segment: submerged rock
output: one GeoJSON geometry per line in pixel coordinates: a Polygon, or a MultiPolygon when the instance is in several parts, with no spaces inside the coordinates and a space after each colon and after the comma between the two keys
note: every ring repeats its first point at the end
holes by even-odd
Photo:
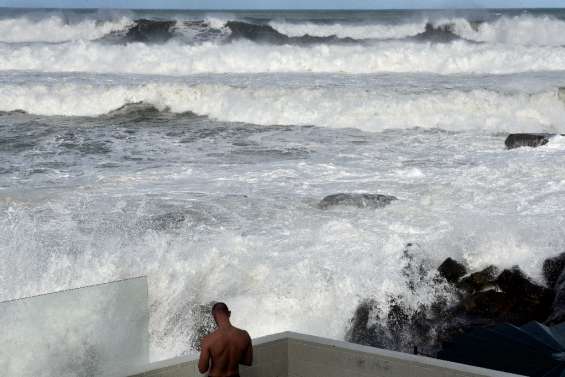
{"type": "Polygon", "coordinates": [[[553,134],[536,134],[523,133],[519,134],[510,134],[505,141],[505,144],[508,149],[513,149],[521,147],[537,147],[542,146],[548,143],[553,134]]]}
{"type": "Polygon", "coordinates": [[[320,209],[327,209],[331,207],[341,205],[352,206],[360,208],[382,208],[388,205],[393,201],[398,199],[396,197],[392,196],[377,194],[355,194],[342,193],[326,196],[319,204],[320,209]]]}
{"type": "Polygon", "coordinates": [[[450,283],[454,284],[458,282],[460,278],[466,275],[467,271],[464,265],[448,257],[438,268],[438,273],[450,283]]]}

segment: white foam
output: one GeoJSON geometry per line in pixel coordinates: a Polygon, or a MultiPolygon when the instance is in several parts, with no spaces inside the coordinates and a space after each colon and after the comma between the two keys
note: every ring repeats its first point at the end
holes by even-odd
{"type": "Polygon", "coordinates": [[[483,42],[517,45],[565,46],[565,21],[556,19],[548,16],[540,16],[536,17],[529,15],[522,15],[511,17],[506,16],[500,18],[493,22],[487,23],[481,23],[475,31],[466,19],[444,20],[440,22],[453,22],[455,25],[455,32],[462,37],[472,40],[483,42]]]}
{"type": "Polygon", "coordinates": [[[273,21],[269,24],[279,32],[292,37],[297,37],[305,35],[317,36],[321,37],[334,35],[341,38],[366,39],[399,39],[414,36],[425,31],[425,22],[393,24],[346,24],[334,23],[330,24],[300,23],[292,23],[281,21],[273,21]]]}
{"type": "Polygon", "coordinates": [[[293,125],[312,125],[341,128],[348,127],[374,131],[390,128],[441,128],[450,130],[479,129],[494,131],[565,131],[565,108],[554,92],[542,92],[538,94],[515,93],[507,94],[484,90],[461,91],[457,90],[422,94],[396,93],[347,88],[341,89],[332,87],[320,88],[237,87],[218,84],[186,84],[175,82],[151,82],[138,85],[92,85],[77,83],[10,85],[0,85],[0,111],[23,110],[30,113],[49,115],[99,115],[107,113],[127,103],[144,102],[152,104],[161,109],[169,108],[173,112],[192,112],[224,121],[241,122],[264,125],[282,124],[293,125]]]}
{"type": "Polygon", "coordinates": [[[370,46],[317,45],[308,47],[260,45],[245,41],[225,45],[210,43],[194,46],[185,45],[174,42],[163,45],[149,45],[134,43],[126,45],[107,45],[79,41],[58,45],[26,47],[5,45],[0,47],[0,70],[30,70],[48,72],[94,72],[181,75],[201,73],[313,72],[375,73],[380,72],[430,72],[444,74],[469,73],[502,73],[565,70],[565,48],[543,47],[473,45],[462,41],[449,44],[427,44],[400,42],[383,42],[370,46]]]}
{"type": "Polygon", "coordinates": [[[125,16],[115,20],[105,21],[100,21],[93,19],[86,19],[76,23],[67,23],[61,16],[53,15],[52,16],[38,20],[29,19],[24,17],[18,18],[4,19],[0,20],[0,42],[59,42],[75,40],[91,40],[100,38],[114,31],[123,30],[134,22],[125,16]]]}
{"type": "Polygon", "coordinates": [[[427,18],[417,21],[408,21],[395,24],[383,24],[375,23],[353,24],[334,23],[328,24],[317,24],[309,22],[303,23],[293,23],[281,21],[273,21],[269,24],[281,33],[294,37],[298,36],[309,35],[321,37],[335,35],[342,38],[367,39],[400,39],[414,36],[425,31],[426,24],[430,23],[437,27],[444,25],[453,25],[455,33],[463,38],[474,41],[502,44],[520,45],[565,46],[565,21],[548,16],[517,15],[519,16],[504,16],[488,22],[482,22],[475,26],[471,25],[468,19],[459,17],[427,18]]]}

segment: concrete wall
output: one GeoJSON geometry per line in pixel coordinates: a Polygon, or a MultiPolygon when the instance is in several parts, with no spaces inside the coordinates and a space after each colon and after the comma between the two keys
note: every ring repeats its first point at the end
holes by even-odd
{"type": "MultiPolygon", "coordinates": [[[[261,338],[254,340],[254,364],[251,368],[241,367],[241,377],[436,377],[510,377],[515,375],[418,356],[379,349],[305,335],[287,332],[261,338]]],[[[179,358],[150,365],[143,371],[131,374],[130,377],[200,377],[197,367],[197,360],[190,358],[179,358]]]]}

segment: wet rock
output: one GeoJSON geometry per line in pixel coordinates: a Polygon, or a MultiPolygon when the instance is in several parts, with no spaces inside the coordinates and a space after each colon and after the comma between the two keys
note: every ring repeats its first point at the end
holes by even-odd
{"type": "Polygon", "coordinates": [[[522,272],[519,268],[515,267],[516,268],[504,270],[498,277],[496,281],[497,286],[507,295],[510,297],[514,305],[511,312],[508,317],[507,321],[514,324],[523,324],[533,320],[542,322],[550,315],[552,304],[554,300],[554,292],[550,289],[536,284],[522,272]]]}
{"type": "Polygon", "coordinates": [[[474,292],[483,290],[493,286],[495,282],[498,273],[498,269],[494,266],[491,265],[483,270],[482,271],[473,273],[468,276],[461,279],[457,285],[458,288],[464,290],[468,292],[474,292]]]}
{"type": "Polygon", "coordinates": [[[559,277],[563,271],[565,267],[565,252],[555,257],[546,259],[543,264],[543,275],[545,279],[547,286],[552,289],[554,288],[556,284],[559,277]]]}
{"type": "Polygon", "coordinates": [[[498,319],[505,316],[512,308],[512,303],[508,294],[491,289],[491,290],[478,292],[471,295],[465,296],[462,302],[462,307],[467,315],[468,314],[479,316],[489,319],[498,319]]]}
{"type": "Polygon", "coordinates": [[[544,321],[550,313],[553,295],[551,290],[534,283],[518,268],[508,269],[496,276],[496,268],[492,266],[483,271],[470,275],[463,288],[467,293],[462,296],[461,307],[464,314],[492,320],[493,324],[507,322],[517,325],[523,324],[533,320],[544,321]]]}
{"type": "Polygon", "coordinates": [[[554,291],[555,295],[554,300],[551,306],[551,312],[546,322],[549,326],[565,322],[565,270],[560,274],[554,287],[554,291]]]}
{"type": "Polygon", "coordinates": [[[498,287],[507,294],[518,297],[542,297],[551,291],[551,290],[536,284],[531,281],[517,266],[511,269],[506,269],[500,273],[495,282],[498,287]]]}
{"type": "Polygon", "coordinates": [[[504,323],[510,323],[518,326],[533,321],[545,322],[547,318],[549,324],[565,322],[565,271],[561,274],[556,285],[557,295],[550,289],[535,283],[518,268],[506,269],[501,272],[494,266],[490,266],[483,270],[461,278],[465,273],[465,267],[449,258],[438,268],[443,279],[430,279],[430,275],[425,272],[424,262],[418,260],[413,247],[407,246],[403,254],[404,265],[402,272],[409,290],[406,297],[400,296],[391,297],[387,302],[378,304],[373,301],[360,305],[357,309],[348,341],[405,352],[412,352],[415,347],[420,354],[435,356],[447,344],[456,337],[474,329],[504,323]],[[406,304],[419,294],[422,288],[435,294],[432,303],[425,305],[421,304],[415,309],[406,304]]]}
{"type": "Polygon", "coordinates": [[[467,273],[465,266],[451,258],[448,258],[438,267],[438,271],[441,276],[446,279],[449,283],[453,284],[457,283],[460,279],[462,277],[467,273]]]}
{"type": "Polygon", "coordinates": [[[532,134],[523,133],[519,134],[510,134],[505,141],[505,144],[508,149],[513,149],[521,147],[537,147],[542,146],[548,143],[550,138],[555,135],[549,134],[532,134]]]}
{"type": "Polygon", "coordinates": [[[393,196],[377,194],[359,194],[341,193],[327,196],[318,204],[321,209],[327,209],[331,207],[341,205],[358,207],[359,208],[382,208],[388,205],[397,198],[393,196]]]}

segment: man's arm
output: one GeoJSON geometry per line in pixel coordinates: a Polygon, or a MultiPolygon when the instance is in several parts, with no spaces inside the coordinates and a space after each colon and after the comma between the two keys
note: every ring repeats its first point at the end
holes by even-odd
{"type": "Polygon", "coordinates": [[[247,337],[247,347],[244,353],[240,362],[240,364],[248,366],[251,366],[253,361],[253,351],[251,338],[247,332],[245,332],[245,333],[247,337]]]}
{"type": "Polygon", "coordinates": [[[201,351],[199,360],[198,365],[199,370],[202,374],[207,372],[209,368],[209,362],[210,356],[209,343],[206,338],[202,340],[201,351]]]}

